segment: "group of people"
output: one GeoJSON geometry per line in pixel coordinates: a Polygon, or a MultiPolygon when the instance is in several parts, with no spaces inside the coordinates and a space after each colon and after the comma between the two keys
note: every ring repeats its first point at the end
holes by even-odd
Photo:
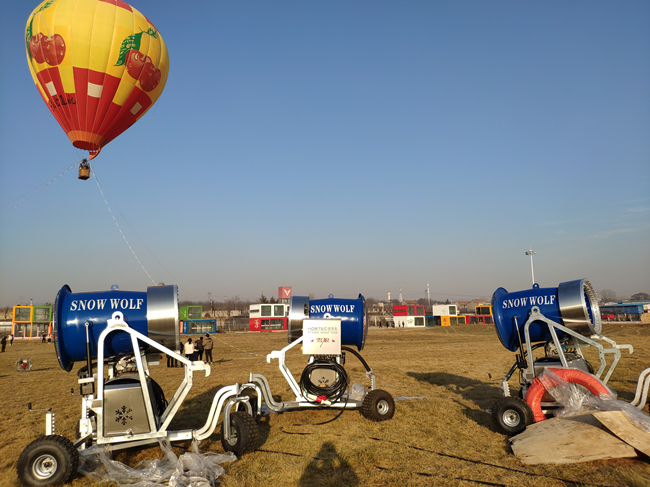
{"type": "MultiPolygon", "coordinates": [[[[213,349],[213,341],[209,334],[206,334],[205,337],[198,337],[193,341],[191,337],[188,340],[183,346],[182,354],[192,361],[200,361],[204,360],[208,365],[213,363],[212,351],[213,349]],[[205,355],[205,361],[204,358],[204,353],[205,355]]],[[[167,363],[167,367],[177,367],[179,366],[176,360],[172,357],[168,356],[167,363]]]]}

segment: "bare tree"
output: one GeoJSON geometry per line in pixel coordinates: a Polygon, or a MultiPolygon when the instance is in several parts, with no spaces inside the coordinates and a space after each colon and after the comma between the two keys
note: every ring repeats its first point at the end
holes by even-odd
{"type": "Polygon", "coordinates": [[[377,300],[371,297],[366,297],[365,299],[365,303],[366,309],[371,309],[377,305],[377,300]]]}
{"type": "Polygon", "coordinates": [[[613,301],[616,301],[616,294],[613,290],[607,289],[603,289],[600,293],[600,298],[599,303],[601,304],[613,301]]]}
{"type": "Polygon", "coordinates": [[[635,301],[637,301],[650,300],[650,294],[641,292],[643,293],[637,293],[631,296],[630,300],[635,301]]]}
{"type": "Polygon", "coordinates": [[[0,308],[0,313],[3,313],[4,315],[4,319],[7,320],[11,320],[12,318],[13,308],[11,307],[6,307],[1,309],[0,308]]]}

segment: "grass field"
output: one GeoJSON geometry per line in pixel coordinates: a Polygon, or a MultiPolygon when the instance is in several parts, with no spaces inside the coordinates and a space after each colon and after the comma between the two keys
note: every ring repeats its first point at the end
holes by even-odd
{"type": "MultiPolygon", "coordinates": [[[[524,466],[512,455],[506,437],[496,431],[487,412],[500,397],[496,379],[501,378],[516,358],[501,345],[492,326],[459,326],[429,329],[370,329],[362,355],[377,375],[377,387],[388,391],[395,397],[411,398],[397,401],[393,420],[377,423],[365,419],[358,410],[348,410],[328,425],[315,425],[333,417],[333,410],[308,410],[271,414],[261,419],[259,450],[225,466],[224,486],[377,486],[454,485],[541,486],[583,485],[588,486],[650,486],[650,459],[644,457],[557,466],[550,465],[524,466]]],[[[81,402],[80,396],[71,396],[70,389],[78,390],[76,370],[84,364],[77,364],[70,374],[59,368],[53,346],[35,341],[15,341],[0,357],[0,487],[17,485],[15,466],[22,449],[44,432],[44,412],[27,412],[29,401],[36,408],[52,407],[56,415],[56,432],[74,440],[81,402]],[[20,357],[30,357],[34,365],[31,372],[16,372],[15,361],[20,357]]],[[[273,393],[291,400],[289,389],[274,360],[268,365],[265,355],[286,345],[286,334],[237,333],[216,335],[212,373],[208,378],[196,373],[192,390],[172,425],[173,429],[198,428],[204,425],[214,393],[222,386],[247,381],[249,372],[263,373],[269,380],[273,393]]],[[[609,384],[622,400],[632,400],[639,372],[650,365],[650,326],[633,325],[604,325],[604,334],[620,343],[633,344],[634,354],[624,355],[609,384]]],[[[163,365],[152,368],[152,375],[170,398],[183,377],[183,369],[169,369],[163,365]]],[[[114,458],[133,466],[142,459],[161,458],[159,447],[125,450],[114,458]]],[[[357,359],[348,353],[346,367],[351,381],[370,386],[357,359]]],[[[288,355],[287,364],[298,379],[307,361],[298,351],[288,355]]],[[[202,451],[222,452],[218,428],[213,436],[201,444],[202,451]]],[[[76,474],[69,485],[76,487],[99,485],[109,487],[76,474]]],[[[190,444],[177,444],[174,451],[180,455],[190,444]]],[[[594,365],[599,359],[588,350],[586,356],[594,365]]],[[[518,378],[512,377],[511,388],[518,391],[518,378]]]]}

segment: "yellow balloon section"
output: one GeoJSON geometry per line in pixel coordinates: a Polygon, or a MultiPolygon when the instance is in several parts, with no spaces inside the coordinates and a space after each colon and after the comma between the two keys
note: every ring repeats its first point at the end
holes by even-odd
{"type": "Polygon", "coordinates": [[[102,147],[126,130],[149,110],[163,91],[168,76],[169,60],[165,44],[159,32],[144,15],[121,0],[45,0],[33,11],[27,23],[25,37],[28,62],[34,81],[48,107],[75,147],[90,151],[91,158],[97,155],[102,147]]]}

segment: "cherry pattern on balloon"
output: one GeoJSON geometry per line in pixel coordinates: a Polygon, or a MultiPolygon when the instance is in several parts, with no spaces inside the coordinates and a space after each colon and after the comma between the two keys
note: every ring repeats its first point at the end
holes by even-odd
{"type": "Polygon", "coordinates": [[[47,22],[44,17],[40,15],[40,12],[48,8],[53,4],[53,0],[50,0],[43,5],[32,17],[26,31],[26,43],[30,57],[38,63],[46,63],[51,66],[58,66],[63,60],[66,53],[66,47],[65,42],[62,36],[56,33],[50,35],[50,30],[47,22]],[[33,34],[33,25],[34,19],[37,15],[42,19],[46,29],[47,35],[40,32],[33,34]]]}
{"type": "Polygon", "coordinates": [[[154,39],[159,39],[157,31],[151,27],[147,31],[143,31],[128,36],[123,40],[118,58],[115,66],[125,66],[128,73],[131,77],[139,81],[143,91],[149,92],[155,89],[158,85],[161,79],[162,73],[154,64],[150,57],[139,51],[143,34],[154,39]]]}

